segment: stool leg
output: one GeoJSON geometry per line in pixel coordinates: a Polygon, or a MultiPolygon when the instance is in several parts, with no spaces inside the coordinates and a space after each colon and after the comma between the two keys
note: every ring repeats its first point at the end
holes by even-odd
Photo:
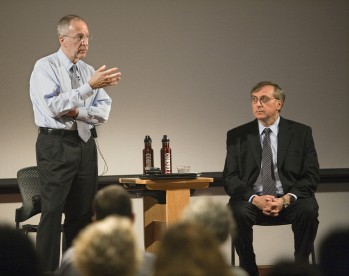
{"type": "Polygon", "coordinates": [[[231,265],[234,266],[235,266],[235,247],[234,242],[232,239],[231,246],[231,265]]]}
{"type": "Polygon", "coordinates": [[[314,244],[312,246],[311,254],[312,264],[315,265],[316,263],[316,258],[314,244]]]}

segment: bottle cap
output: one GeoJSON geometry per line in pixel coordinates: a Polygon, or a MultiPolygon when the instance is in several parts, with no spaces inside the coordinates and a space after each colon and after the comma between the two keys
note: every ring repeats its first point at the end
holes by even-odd
{"type": "Polygon", "coordinates": [[[148,135],[146,135],[144,141],[145,142],[152,142],[151,137],[148,135]]]}
{"type": "Polygon", "coordinates": [[[169,142],[170,141],[167,135],[164,135],[162,139],[162,142],[169,142]]]}

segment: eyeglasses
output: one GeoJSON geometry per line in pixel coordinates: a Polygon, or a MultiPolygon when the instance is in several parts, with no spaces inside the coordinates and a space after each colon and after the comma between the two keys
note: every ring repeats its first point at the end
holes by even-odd
{"type": "Polygon", "coordinates": [[[64,35],[63,36],[71,38],[77,42],[87,41],[91,41],[92,40],[92,36],[88,35],[85,36],[84,34],[77,34],[76,36],[72,36],[64,35]]]}
{"type": "Polygon", "coordinates": [[[251,99],[250,99],[253,104],[256,104],[258,102],[262,104],[266,104],[267,103],[271,100],[274,99],[278,99],[273,97],[271,98],[267,96],[262,96],[259,98],[255,96],[251,96],[251,99]]]}

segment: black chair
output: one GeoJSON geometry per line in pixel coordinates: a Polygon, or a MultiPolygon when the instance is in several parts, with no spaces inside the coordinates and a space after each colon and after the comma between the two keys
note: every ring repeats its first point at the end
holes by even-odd
{"type": "MultiPolygon", "coordinates": [[[[231,255],[231,263],[234,267],[235,265],[235,244],[233,239],[231,243],[232,250],[231,255]]],[[[314,244],[312,245],[311,254],[311,258],[312,264],[316,264],[316,258],[315,253],[314,244]]],[[[262,226],[273,226],[284,225],[288,225],[288,223],[271,224],[263,223],[261,224],[257,224],[255,225],[262,226]]]]}
{"type": "Polygon", "coordinates": [[[15,218],[16,225],[16,229],[23,231],[26,235],[30,232],[37,232],[38,225],[30,224],[24,224],[20,229],[20,223],[21,223],[36,215],[37,214],[41,213],[40,183],[38,171],[36,166],[32,166],[21,169],[17,172],[17,181],[22,199],[23,202],[21,207],[16,209],[15,218]]]}

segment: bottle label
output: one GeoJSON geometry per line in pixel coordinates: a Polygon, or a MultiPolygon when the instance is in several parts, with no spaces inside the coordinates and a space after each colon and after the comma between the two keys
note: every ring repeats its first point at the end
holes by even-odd
{"type": "Polygon", "coordinates": [[[170,153],[165,153],[164,157],[165,173],[166,174],[172,173],[171,172],[171,158],[170,153]]]}
{"type": "Polygon", "coordinates": [[[148,168],[152,167],[152,154],[150,153],[146,153],[145,156],[145,167],[148,168]]]}

